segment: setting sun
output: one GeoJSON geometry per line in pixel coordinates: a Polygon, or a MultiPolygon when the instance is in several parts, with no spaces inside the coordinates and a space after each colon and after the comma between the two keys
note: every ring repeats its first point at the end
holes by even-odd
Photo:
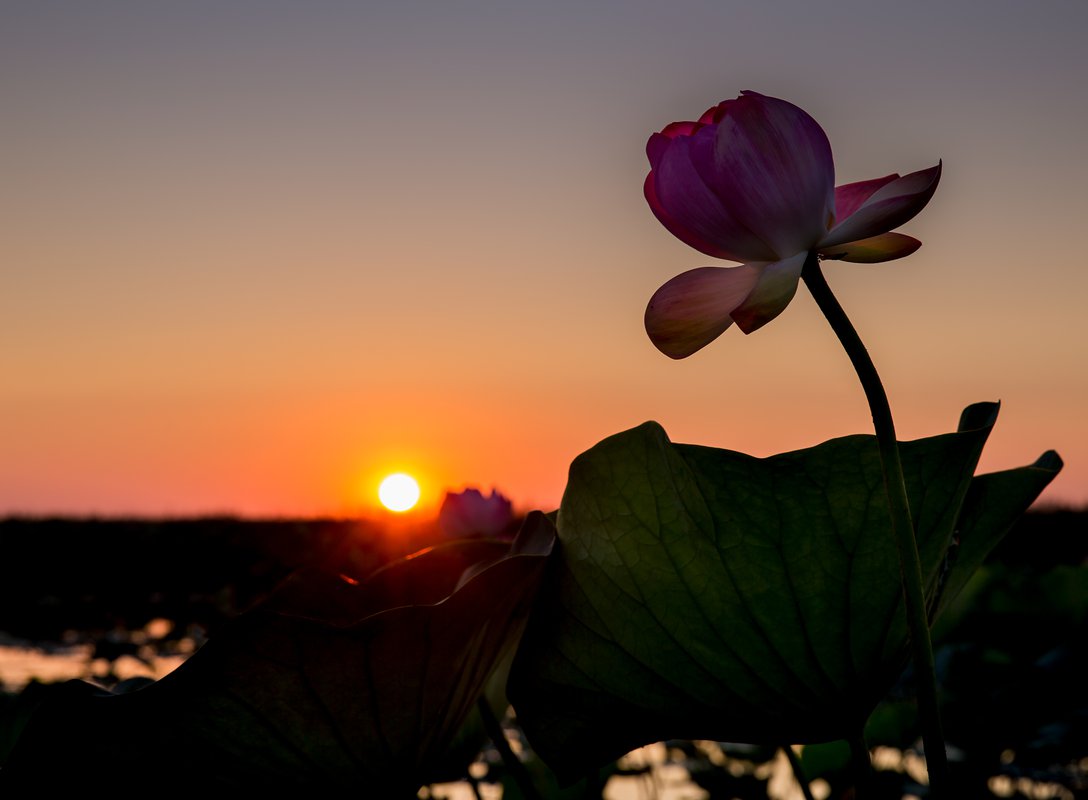
{"type": "Polygon", "coordinates": [[[420,498],[420,488],[418,482],[412,477],[404,473],[396,473],[388,476],[382,480],[378,492],[379,498],[383,506],[394,512],[405,512],[414,507],[420,498]]]}

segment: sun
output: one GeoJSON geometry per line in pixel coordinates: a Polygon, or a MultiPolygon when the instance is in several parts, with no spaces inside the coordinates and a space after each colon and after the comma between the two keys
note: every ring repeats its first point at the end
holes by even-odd
{"type": "Polygon", "coordinates": [[[384,478],[379,486],[378,495],[383,506],[394,512],[405,512],[413,508],[420,499],[420,488],[418,482],[408,474],[402,473],[394,473],[384,478]]]}

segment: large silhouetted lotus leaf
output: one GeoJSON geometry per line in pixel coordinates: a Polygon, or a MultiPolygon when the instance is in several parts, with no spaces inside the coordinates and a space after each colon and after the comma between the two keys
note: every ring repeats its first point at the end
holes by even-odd
{"type": "MultiPolygon", "coordinates": [[[[537,753],[567,780],[641,745],[669,738],[779,744],[817,742],[854,736],[906,665],[908,643],[899,572],[875,437],[859,434],[764,459],[724,450],[671,443],[660,426],[650,423],[606,439],[574,461],[558,516],[559,546],[516,659],[508,691],[519,720],[537,753]]],[[[964,411],[958,432],[900,444],[930,608],[934,613],[958,591],[986,554],[1054,476],[1062,462],[1050,452],[1032,466],[973,478],[974,469],[996,416],[997,404],[979,404],[964,411]]]]}
{"type": "Polygon", "coordinates": [[[554,525],[537,511],[529,516],[516,541],[461,541],[444,544],[396,562],[361,581],[311,572],[296,574],[265,603],[238,617],[171,675],[133,694],[94,696],[80,683],[33,718],[0,776],[0,790],[48,786],[53,790],[142,785],[145,791],[235,787],[249,794],[271,791],[346,792],[369,798],[414,797],[417,788],[443,772],[445,759],[493,671],[509,659],[517,645],[555,539],[554,525]]]}

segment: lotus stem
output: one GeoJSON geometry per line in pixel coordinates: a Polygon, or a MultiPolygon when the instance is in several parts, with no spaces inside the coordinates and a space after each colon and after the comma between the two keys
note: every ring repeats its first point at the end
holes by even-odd
{"type": "Polygon", "coordinates": [[[795,778],[803,794],[804,800],[814,800],[809,783],[803,769],[801,762],[793,748],[787,745],[781,748],[785,754],[789,762],[795,778]]]}
{"type": "Polygon", "coordinates": [[[864,800],[872,794],[872,764],[870,752],[863,736],[859,735],[849,739],[851,758],[851,770],[855,776],[855,787],[854,800],[864,800]]]}
{"type": "Polygon", "coordinates": [[[502,757],[504,763],[510,771],[522,794],[528,800],[543,800],[524,764],[511,748],[501,724],[485,697],[481,696],[478,700],[477,707],[482,719],[485,730],[502,757]]]}
{"type": "Polygon", "coordinates": [[[921,574],[920,560],[893,420],[886,392],[865,346],[824,278],[817,254],[809,253],[802,272],[803,280],[846,351],[860,380],[871,410],[879,451],[885,488],[890,510],[892,529],[898,552],[913,662],[917,680],[918,702],[930,788],[936,798],[946,797],[947,759],[941,727],[933,652],[921,574]]]}

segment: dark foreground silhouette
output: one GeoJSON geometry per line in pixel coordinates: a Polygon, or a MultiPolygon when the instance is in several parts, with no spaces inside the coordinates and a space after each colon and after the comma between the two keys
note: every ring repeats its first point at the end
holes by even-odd
{"type": "MultiPolygon", "coordinates": [[[[367,574],[400,555],[442,539],[436,530],[420,530],[396,540],[360,522],[331,520],[245,520],[226,518],[181,520],[23,519],[0,520],[0,632],[44,644],[83,637],[100,645],[99,658],[131,654],[134,645],[118,632],[138,631],[154,618],[171,620],[171,634],[142,646],[168,652],[172,637],[197,630],[211,636],[269,594],[298,569],[367,574]]],[[[1088,753],[1088,694],[1083,681],[1088,663],[1088,512],[1058,509],[1025,514],[934,632],[947,738],[954,747],[954,772],[965,796],[990,797],[995,776],[1004,795],[1017,797],[1016,780],[1028,778],[1062,787],[1060,797],[1083,797],[1088,790],[1083,762],[1088,753]]],[[[756,768],[774,756],[773,750],[717,745],[735,769],[723,769],[704,745],[671,741],[669,752],[713,797],[766,798],[766,782],[756,768]]],[[[884,744],[906,750],[916,746],[917,734],[913,705],[905,701],[911,682],[909,670],[875,715],[868,734],[871,745],[884,744]]],[[[50,693],[94,692],[92,685],[34,686],[5,695],[0,712],[0,760],[5,762],[30,713],[50,693]]],[[[838,773],[846,773],[848,755],[832,744],[806,748],[804,763],[810,777],[825,777],[836,791],[838,773]]],[[[880,774],[881,796],[898,797],[911,789],[909,777],[895,770],[880,774]]],[[[507,772],[492,757],[486,779],[507,781],[506,798],[519,796],[507,772]]],[[[600,797],[600,785],[572,788],[565,796],[600,797]]],[[[97,732],[79,727],[70,733],[89,741],[97,732]]]]}

